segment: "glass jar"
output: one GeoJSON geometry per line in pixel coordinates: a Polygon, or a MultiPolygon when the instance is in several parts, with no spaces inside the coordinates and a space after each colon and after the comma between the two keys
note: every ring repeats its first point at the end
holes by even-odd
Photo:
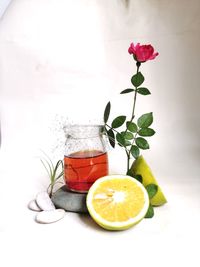
{"type": "Polygon", "coordinates": [[[71,126],[65,127],[66,142],[65,145],[64,168],[64,176],[66,185],[69,190],[84,193],[88,191],[91,186],[98,178],[108,175],[108,157],[106,149],[106,144],[103,133],[103,125],[73,125],[71,126]]]}

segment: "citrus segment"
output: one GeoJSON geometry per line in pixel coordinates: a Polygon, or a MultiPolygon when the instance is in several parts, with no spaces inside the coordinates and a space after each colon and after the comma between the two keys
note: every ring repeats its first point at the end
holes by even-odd
{"type": "Polygon", "coordinates": [[[156,194],[150,201],[153,206],[159,206],[165,204],[167,201],[159,185],[150,168],[147,163],[143,157],[144,156],[139,156],[133,163],[132,168],[131,166],[131,171],[133,175],[141,175],[142,177],[144,186],[148,186],[147,185],[152,183],[158,185],[158,190],[156,194]]]}
{"type": "Polygon", "coordinates": [[[90,214],[95,221],[101,226],[106,229],[111,230],[121,230],[129,228],[143,219],[148,209],[149,203],[149,199],[146,190],[141,183],[140,183],[135,179],[129,176],[121,175],[110,175],[99,179],[93,184],[88,193],[87,198],[87,206],[90,214]]]}

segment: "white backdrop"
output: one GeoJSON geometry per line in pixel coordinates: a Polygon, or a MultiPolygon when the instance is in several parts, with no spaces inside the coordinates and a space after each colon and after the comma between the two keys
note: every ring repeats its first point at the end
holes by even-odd
{"type": "MultiPolygon", "coordinates": [[[[183,241],[188,243],[192,241],[189,232],[186,238],[183,234],[190,222],[199,222],[200,199],[199,195],[200,183],[199,173],[200,145],[199,141],[200,131],[199,83],[200,71],[200,0],[189,1],[183,0],[172,1],[158,0],[94,0],[59,0],[14,0],[0,22],[0,87],[2,142],[1,151],[1,164],[0,168],[2,208],[6,213],[1,229],[8,232],[14,229],[38,230],[25,207],[28,200],[49,184],[37,157],[42,149],[50,153],[54,158],[61,154],[62,134],[59,130],[59,124],[66,120],[70,122],[83,123],[91,122],[100,123],[105,105],[111,99],[113,114],[130,114],[132,100],[129,95],[120,96],[119,92],[130,86],[130,79],[135,71],[135,64],[127,52],[130,42],[151,43],[160,54],[154,61],[145,63],[141,68],[146,80],[145,85],[152,91],[152,96],[138,97],[136,111],[139,117],[142,113],[154,111],[154,128],[157,133],[150,141],[151,149],[143,153],[164,189],[169,200],[168,208],[164,208],[155,220],[149,235],[156,236],[158,243],[168,236],[168,230],[173,229],[174,244],[180,248],[183,241]],[[54,150],[57,141],[60,149],[54,150]],[[13,208],[13,200],[18,207],[13,208]],[[164,230],[165,236],[159,236],[164,230]],[[182,221],[186,222],[180,229],[182,221]],[[6,191],[9,187],[9,197],[6,191]],[[162,220],[162,215],[167,220],[162,220]],[[176,205],[176,209],[170,208],[176,205]]],[[[120,150],[110,152],[110,167],[113,172],[124,172],[126,159],[120,150]]],[[[193,235],[199,234],[198,228],[193,227],[193,235]]],[[[136,240],[142,245],[138,229],[136,240]]],[[[90,231],[86,223],[83,228],[90,231]]],[[[51,229],[58,231],[55,224],[51,229]]]]}
{"type": "Polygon", "coordinates": [[[1,0],[0,5],[0,18],[1,18],[7,9],[11,1],[12,0],[1,0]]]}

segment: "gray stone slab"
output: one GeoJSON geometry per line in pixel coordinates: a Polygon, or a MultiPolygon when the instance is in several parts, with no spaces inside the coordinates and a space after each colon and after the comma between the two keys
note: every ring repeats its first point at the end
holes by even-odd
{"type": "Polygon", "coordinates": [[[62,187],[54,193],[51,199],[54,204],[57,208],[61,208],[67,211],[70,211],[80,213],[88,213],[88,211],[86,205],[86,195],[88,194],[83,193],[73,192],[68,190],[66,186],[64,186],[62,187]]]}

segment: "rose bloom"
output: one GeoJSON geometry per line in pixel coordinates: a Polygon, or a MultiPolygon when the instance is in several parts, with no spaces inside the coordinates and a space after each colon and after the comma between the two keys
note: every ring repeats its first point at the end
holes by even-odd
{"type": "Polygon", "coordinates": [[[129,54],[133,54],[135,60],[142,63],[143,62],[145,62],[149,60],[153,60],[155,57],[159,55],[159,53],[158,52],[154,52],[154,48],[150,45],[140,45],[140,43],[137,43],[135,46],[132,42],[128,50],[129,54]]]}

